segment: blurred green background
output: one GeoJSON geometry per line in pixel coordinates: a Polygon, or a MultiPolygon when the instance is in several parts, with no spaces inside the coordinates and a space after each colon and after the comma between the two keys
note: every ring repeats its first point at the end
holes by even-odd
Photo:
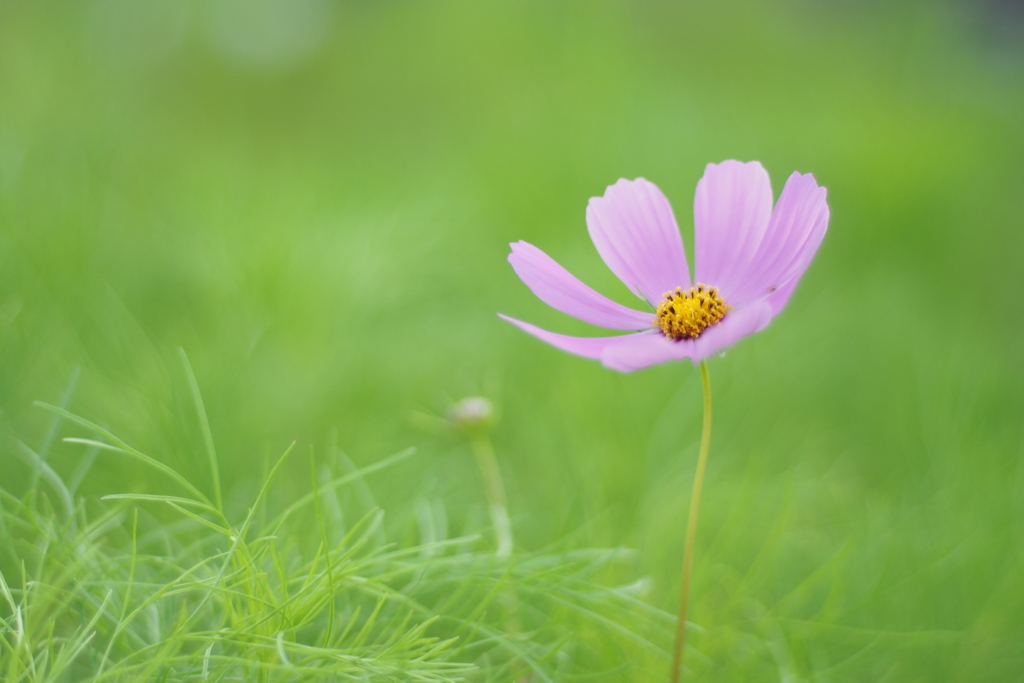
{"type": "MultiPolygon", "coordinates": [[[[196,371],[220,454],[229,509],[244,515],[267,464],[294,439],[326,452],[334,443],[361,465],[415,444],[420,455],[370,482],[395,525],[411,514],[405,501],[419,497],[443,501],[456,534],[487,522],[482,490],[467,446],[412,428],[409,411],[441,413],[454,398],[486,394],[502,411],[494,437],[520,546],[625,544],[640,549],[633,578],[650,577],[649,601],[671,610],[700,425],[700,381],[690,364],[673,364],[623,376],[547,347],[496,318],[498,311],[565,333],[597,333],[536,301],[505,261],[510,241],[524,239],[541,247],[587,283],[626,304],[631,296],[600,261],[585,232],[585,202],[622,176],[656,181],[672,202],[691,255],[693,191],[706,163],[731,158],[763,161],[778,191],[789,172],[811,172],[828,190],[833,220],[819,254],[786,311],[766,330],[710,362],[717,411],[696,562],[694,620],[706,629],[693,642],[708,658],[691,662],[709,680],[934,681],[1024,681],[1024,265],[1024,19],[1015,5],[926,2],[414,2],[91,0],[80,2],[0,2],[0,399],[5,433],[38,445],[49,419],[31,401],[57,402],[80,367],[72,408],[199,481],[208,475],[176,348],[184,347],[196,371]]],[[[101,455],[83,488],[84,495],[169,489],[167,483],[112,455],[101,455]]],[[[0,476],[6,489],[23,494],[30,474],[5,443],[0,451],[0,476]]],[[[301,457],[277,487],[282,500],[310,485],[301,457]]],[[[72,470],[82,448],[59,444],[49,457],[60,472],[72,470]]]]}

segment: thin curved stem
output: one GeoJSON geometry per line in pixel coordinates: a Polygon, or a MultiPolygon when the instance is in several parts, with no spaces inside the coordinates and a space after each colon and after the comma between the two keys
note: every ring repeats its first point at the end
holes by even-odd
{"type": "Polygon", "coordinates": [[[490,513],[495,532],[497,547],[496,554],[500,557],[506,557],[511,554],[513,547],[513,541],[511,525],[509,518],[504,486],[499,466],[490,440],[485,434],[481,434],[472,439],[472,445],[483,480],[490,513]]]}
{"type": "Polygon", "coordinates": [[[683,560],[681,584],[680,604],[671,673],[671,683],[676,683],[680,680],[685,641],[694,542],[696,533],[700,501],[710,441],[712,414],[711,387],[706,361],[701,361],[700,367],[703,389],[703,404],[704,412],[701,442],[691,497],[683,560]]]}

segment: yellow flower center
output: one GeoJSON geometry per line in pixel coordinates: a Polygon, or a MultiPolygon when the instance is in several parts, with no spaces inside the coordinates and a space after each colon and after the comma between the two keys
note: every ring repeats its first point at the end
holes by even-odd
{"type": "Polygon", "coordinates": [[[687,291],[677,286],[674,292],[665,292],[663,301],[658,306],[654,323],[662,330],[667,338],[677,340],[686,338],[695,339],[708,327],[721,321],[732,307],[726,304],[716,288],[698,283],[687,291]]]}

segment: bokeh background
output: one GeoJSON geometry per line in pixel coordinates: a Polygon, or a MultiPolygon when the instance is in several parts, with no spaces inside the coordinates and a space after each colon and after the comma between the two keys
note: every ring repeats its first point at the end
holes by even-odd
{"type": "MultiPolygon", "coordinates": [[[[441,415],[453,399],[481,393],[496,403],[502,419],[493,433],[520,547],[622,545],[639,549],[631,577],[648,579],[647,601],[671,610],[700,424],[700,380],[690,364],[672,364],[624,376],[545,346],[495,317],[500,311],[564,333],[599,333],[546,308],[519,282],[505,260],[510,240],[534,242],[599,291],[627,304],[631,296],[601,263],[586,234],[585,202],[622,176],[656,181],[672,202],[690,248],[693,190],[708,161],[760,159],[777,191],[791,171],[811,172],[829,189],[830,233],[783,316],[710,363],[716,413],[695,575],[696,666],[709,680],[1024,681],[1024,86],[1024,16],[1018,3],[794,1],[689,3],[262,0],[0,2],[0,399],[4,440],[45,441],[48,418],[32,401],[58,402],[74,382],[71,408],[201,482],[206,461],[176,348],[184,347],[196,371],[218,447],[229,509],[243,516],[268,465],[292,440],[366,464],[413,444],[420,454],[369,483],[397,528],[411,516],[409,500],[441,501],[456,534],[487,523],[480,479],[465,443],[417,429],[410,412],[441,415]]],[[[167,483],[112,455],[101,455],[82,487],[83,495],[167,490],[167,483]]],[[[31,475],[6,444],[0,450],[0,479],[7,490],[24,493],[31,475]]],[[[277,485],[280,498],[308,490],[309,475],[300,458],[277,485]]],[[[49,457],[59,471],[73,470],[82,448],[58,443],[49,457]]]]}

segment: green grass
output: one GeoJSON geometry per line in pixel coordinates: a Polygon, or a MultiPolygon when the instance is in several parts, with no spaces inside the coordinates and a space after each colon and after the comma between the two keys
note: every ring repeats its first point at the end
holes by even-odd
{"type": "Polygon", "coordinates": [[[326,645],[379,667],[453,678],[503,681],[534,656],[553,681],[611,672],[606,680],[663,680],[686,512],[700,429],[700,382],[690,365],[672,364],[625,376],[550,349],[497,319],[498,311],[565,333],[593,333],[535,300],[504,262],[510,240],[534,242],[593,287],[625,303],[630,296],[600,262],[585,233],[585,202],[620,177],[646,176],[667,192],[692,255],[691,199],[705,163],[730,158],[762,160],[778,189],[791,170],[811,172],[828,189],[832,220],[819,254],[782,317],[710,364],[716,414],[695,562],[691,668],[705,681],[1024,681],[1024,567],[1023,304],[1024,62],[1012,21],[984,4],[731,1],[699,4],[596,2],[486,4],[455,1],[309,4],[311,23],[225,24],[227,3],[11,2],[0,2],[0,565],[7,589],[0,599],[0,671],[17,681],[140,676],[131,666],[155,666],[153,678],[301,677],[331,666],[342,681],[349,662],[320,656],[326,645]],[[420,429],[409,413],[438,415],[464,395],[487,395],[501,415],[490,435],[506,482],[517,554],[496,561],[483,487],[467,440],[420,429]],[[353,477],[273,527],[273,520],[312,491],[314,481],[353,477]],[[557,609],[546,596],[561,576],[582,581],[557,609]],[[344,537],[375,509],[386,511],[365,542],[344,537]],[[418,453],[365,476],[352,476],[413,445],[418,453]],[[485,603],[490,634],[459,624],[485,603]],[[58,404],[99,431],[33,404],[58,404]],[[357,638],[383,594],[388,596],[362,641],[357,638]],[[354,587],[345,561],[374,584],[354,587]],[[262,498],[273,464],[295,443],[262,498]],[[183,372],[178,349],[186,350],[195,373],[183,372]],[[511,595],[527,606],[516,626],[511,595]],[[578,612],[592,591],[601,608],[578,612]],[[448,602],[453,583],[467,593],[448,602]]]}
{"type": "MultiPolygon", "coordinates": [[[[422,682],[552,680],[577,667],[607,674],[602,641],[618,640],[618,651],[638,650],[640,659],[665,659],[664,647],[654,642],[667,638],[673,617],[635,599],[631,587],[610,588],[594,582],[630,557],[629,551],[563,548],[499,558],[478,535],[449,536],[444,505],[417,505],[417,543],[386,537],[383,509],[346,505],[340,493],[416,454],[414,449],[336,477],[309,453],[311,492],[270,513],[267,496],[295,444],[276,460],[244,518],[233,522],[225,516],[216,487],[212,500],[184,477],[100,427],[59,407],[39,404],[54,415],[53,434],[64,420],[103,440],[67,436],[63,441],[88,449],[87,463],[101,449],[141,462],[182,494],[110,494],[97,503],[76,498],[76,485],[65,481],[33,450],[18,440],[21,455],[48,485],[19,499],[0,489],[2,527],[12,568],[0,576],[0,596],[7,602],[0,618],[0,669],[8,681],[123,680],[309,680],[422,682]]],[[[200,424],[206,425],[199,391],[194,393],[200,424]]],[[[209,438],[212,480],[217,482],[217,464],[209,438]]]]}

